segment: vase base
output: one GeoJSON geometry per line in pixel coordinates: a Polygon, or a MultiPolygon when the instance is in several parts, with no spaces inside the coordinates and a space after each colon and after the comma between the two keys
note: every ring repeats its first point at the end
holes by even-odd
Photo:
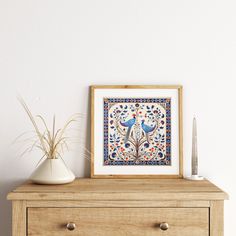
{"type": "Polygon", "coordinates": [[[33,183],[39,184],[52,185],[65,184],[73,182],[75,178],[75,176],[73,173],[65,164],[60,158],[56,159],[47,159],[39,166],[38,166],[36,170],[31,174],[30,179],[33,183]]]}
{"type": "Polygon", "coordinates": [[[74,181],[75,178],[68,180],[57,180],[53,181],[53,180],[48,181],[50,180],[44,180],[46,181],[42,180],[30,179],[34,184],[45,185],[57,185],[68,184],[74,181]]]}
{"type": "Polygon", "coordinates": [[[204,180],[204,177],[203,176],[195,175],[190,175],[192,176],[187,176],[186,179],[188,180],[195,181],[204,180]]]}

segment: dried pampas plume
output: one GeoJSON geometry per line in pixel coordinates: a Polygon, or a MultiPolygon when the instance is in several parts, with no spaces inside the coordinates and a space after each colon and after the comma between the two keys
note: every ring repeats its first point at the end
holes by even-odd
{"type": "MultiPolygon", "coordinates": [[[[25,102],[22,97],[17,97],[20,103],[27,114],[34,128],[34,136],[26,140],[32,141],[29,147],[27,147],[21,155],[22,156],[31,151],[35,148],[37,148],[41,150],[43,154],[39,162],[44,158],[52,159],[61,158],[64,152],[65,148],[68,152],[69,148],[69,142],[71,138],[66,136],[66,132],[72,124],[74,122],[78,121],[78,119],[83,117],[83,114],[77,113],[71,116],[67,121],[63,127],[59,129],[56,129],[56,120],[54,115],[52,125],[51,131],[49,128],[45,120],[41,115],[33,116],[30,110],[25,102]],[[39,121],[43,123],[43,127],[41,130],[38,123],[39,121]]],[[[80,145],[84,149],[83,151],[85,152],[84,157],[90,161],[90,151],[80,145]]],[[[16,138],[14,142],[15,142],[24,136],[28,132],[24,132],[24,133],[20,135],[16,138]]]]}

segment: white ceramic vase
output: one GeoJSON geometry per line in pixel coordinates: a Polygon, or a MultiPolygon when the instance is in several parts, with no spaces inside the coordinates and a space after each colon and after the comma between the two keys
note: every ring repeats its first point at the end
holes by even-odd
{"type": "Polygon", "coordinates": [[[69,183],[74,181],[75,177],[75,176],[71,170],[67,167],[61,158],[56,158],[58,159],[45,159],[36,169],[32,174],[30,177],[30,180],[35,183],[40,184],[64,184],[69,183]]]}

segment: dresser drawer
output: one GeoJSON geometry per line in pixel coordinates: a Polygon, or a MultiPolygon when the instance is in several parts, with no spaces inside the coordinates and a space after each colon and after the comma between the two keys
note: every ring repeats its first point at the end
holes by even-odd
{"type": "Polygon", "coordinates": [[[209,236],[209,208],[28,208],[28,236],[68,236],[72,235],[81,236],[159,236],[209,236]],[[160,223],[163,222],[168,223],[169,227],[166,231],[160,229],[160,223]],[[70,230],[65,226],[70,222],[74,223],[76,226],[74,230],[70,230]]]}

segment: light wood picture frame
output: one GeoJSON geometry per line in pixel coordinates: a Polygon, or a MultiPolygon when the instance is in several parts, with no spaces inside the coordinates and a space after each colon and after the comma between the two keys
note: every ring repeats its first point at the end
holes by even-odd
{"type": "Polygon", "coordinates": [[[90,86],[91,106],[91,178],[183,178],[183,146],[182,103],[182,91],[183,89],[181,85],[94,85],[90,86]]]}

